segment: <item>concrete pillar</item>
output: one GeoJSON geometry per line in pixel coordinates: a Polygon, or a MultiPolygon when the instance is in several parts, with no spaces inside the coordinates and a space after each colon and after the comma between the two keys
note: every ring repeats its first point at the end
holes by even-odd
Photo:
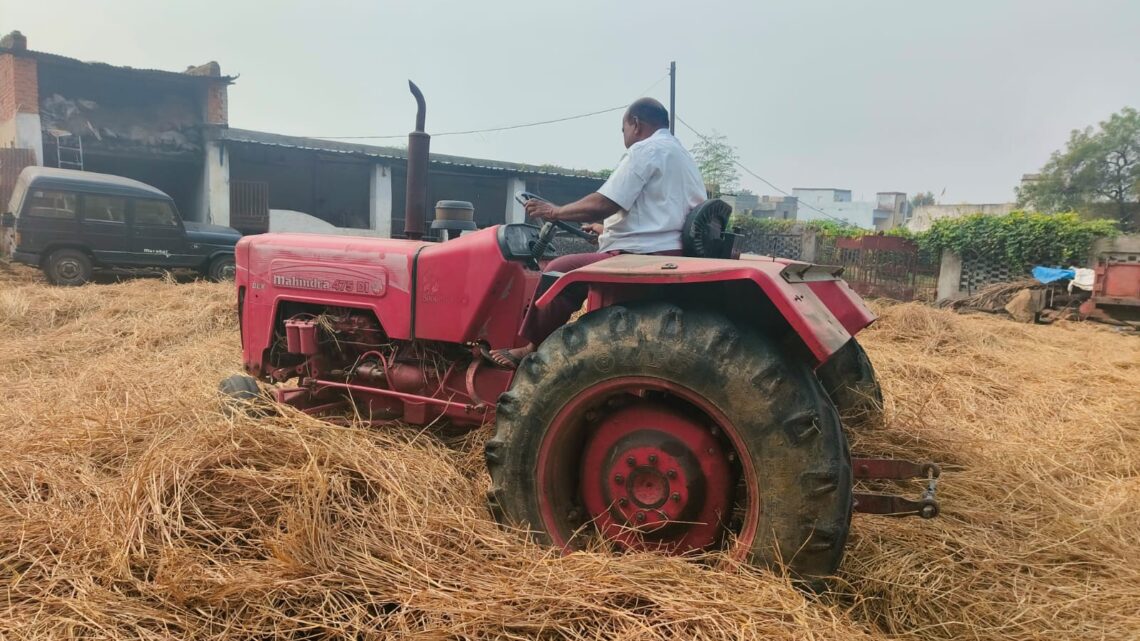
{"type": "Polygon", "coordinates": [[[937,284],[937,300],[951,300],[963,298],[964,294],[960,290],[960,283],[962,271],[962,261],[960,256],[950,250],[943,250],[941,257],[939,273],[937,284]]]}
{"type": "Polygon", "coordinates": [[[201,212],[199,220],[219,225],[230,226],[230,158],[223,142],[216,140],[208,140],[205,145],[205,150],[202,189],[199,200],[201,212]]]}
{"type": "Polygon", "coordinates": [[[376,163],[372,169],[370,184],[370,225],[372,229],[378,232],[378,236],[390,239],[392,230],[392,180],[390,167],[376,163]]]}
{"type": "Polygon", "coordinates": [[[816,232],[812,229],[804,228],[801,232],[801,254],[800,258],[803,262],[812,263],[816,262],[816,232]]]}
{"type": "Polygon", "coordinates": [[[526,191],[526,182],[524,178],[515,176],[507,177],[506,185],[507,193],[506,209],[504,219],[506,223],[521,223],[526,221],[526,217],[525,210],[522,204],[518,203],[515,197],[519,192],[526,191]]]}

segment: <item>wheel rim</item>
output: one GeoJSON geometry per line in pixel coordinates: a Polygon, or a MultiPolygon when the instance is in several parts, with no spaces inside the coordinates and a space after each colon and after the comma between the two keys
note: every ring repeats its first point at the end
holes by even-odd
{"type": "Polygon", "coordinates": [[[536,475],[540,494],[539,499],[545,530],[558,547],[577,548],[577,533],[593,529],[607,541],[623,549],[656,551],[677,554],[709,549],[734,538],[731,555],[743,559],[752,543],[759,506],[756,475],[749,457],[735,454],[745,451],[732,423],[712,404],[692,390],[669,381],[647,377],[629,377],[602,382],[579,393],[556,415],[541,445],[536,475]]]}
{"type": "Polygon", "coordinates": [[[79,261],[73,258],[64,258],[56,262],[56,269],[57,273],[61,278],[69,280],[75,279],[81,277],[83,271],[79,261]]]}
{"type": "Polygon", "coordinates": [[[235,278],[236,274],[236,265],[232,263],[227,263],[218,269],[217,276],[218,280],[231,280],[235,278]]]}

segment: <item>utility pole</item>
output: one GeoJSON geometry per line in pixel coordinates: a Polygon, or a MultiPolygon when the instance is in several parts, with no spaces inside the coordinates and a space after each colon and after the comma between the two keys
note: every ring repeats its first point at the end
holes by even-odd
{"type": "Polygon", "coordinates": [[[669,114],[670,118],[669,129],[671,134],[675,134],[675,121],[676,117],[675,110],[675,93],[676,65],[675,60],[670,63],[670,99],[669,114]]]}

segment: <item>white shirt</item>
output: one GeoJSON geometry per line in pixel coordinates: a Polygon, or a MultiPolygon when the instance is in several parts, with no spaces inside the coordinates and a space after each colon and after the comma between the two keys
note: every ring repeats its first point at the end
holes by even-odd
{"type": "Polygon", "coordinates": [[[617,168],[597,192],[622,207],[621,211],[605,219],[604,230],[599,239],[599,252],[618,250],[642,254],[682,249],[680,230],[685,216],[707,198],[703,180],[691,155],[667,129],[660,129],[651,136],[630,146],[617,168]]]}

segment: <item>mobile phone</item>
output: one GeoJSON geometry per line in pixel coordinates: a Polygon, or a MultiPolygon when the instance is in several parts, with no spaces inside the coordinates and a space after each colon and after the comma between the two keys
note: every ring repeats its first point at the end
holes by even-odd
{"type": "Polygon", "coordinates": [[[543,202],[551,202],[542,197],[527,191],[520,192],[516,192],[515,199],[519,204],[524,204],[529,200],[537,200],[543,202]]]}

